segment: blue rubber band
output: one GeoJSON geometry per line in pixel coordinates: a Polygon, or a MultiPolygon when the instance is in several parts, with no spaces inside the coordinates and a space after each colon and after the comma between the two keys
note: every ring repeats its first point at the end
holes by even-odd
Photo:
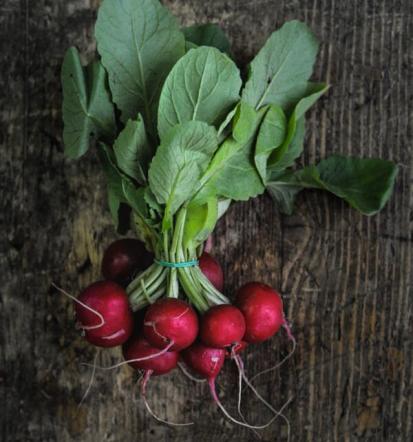
{"type": "Polygon", "coordinates": [[[198,266],[199,264],[199,260],[195,259],[190,261],[182,262],[171,262],[155,259],[154,258],[155,263],[164,267],[173,268],[182,268],[198,266]]]}

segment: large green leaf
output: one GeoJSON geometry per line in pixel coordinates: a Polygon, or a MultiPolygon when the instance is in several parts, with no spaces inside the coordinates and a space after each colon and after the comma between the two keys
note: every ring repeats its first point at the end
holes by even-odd
{"type": "Polygon", "coordinates": [[[140,115],[137,120],[128,120],[127,124],[119,135],[114,144],[114,151],[118,166],[121,170],[129,176],[135,179],[139,184],[144,185],[147,179],[147,172],[150,161],[153,155],[153,150],[147,138],[144,123],[140,115]]]}
{"type": "Polygon", "coordinates": [[[225,53],[230,54],[230,43],[228,38],[219,26],[215,24],[208,23],[208,24],[195,25],[183,28],[182,31],[187,41],[192,43],[197,46],[207,46],[214,47],[225,53]]]}
{"type": "Polygon", "coordinates": [[[256,196],[264,191],[264,187],[257,171],[254,165],[253,154],[256,136],[259,126],[265,113],[265,108],[258,112],[246,103],[241,102],[234,119],[233,136],[227,139],[219,148],[201,179],[198,186],[198,192],[194,199],[198,204],[205,203],[211,196],[215,196],[235,200],[245,200],[256,196]]]}
{"type": "Polygon", "coordinates": [[[149,182],[151,189],[159,204],[165,204],[165,211],[163,228],[167,229],[171,226],[172,217],[184,202],[192,197],[202,173],[205,169],[218,145],[217,134],[213,127],[201,122],[191,121],[175,127],[165,136],[154,157],[149,170],[149,182]]]}
{"type": "Polygon", "coordinates": [[[378,159],[363,159],[334,155],[322,161],[316,166],[310,166],[296,172],[289,172],[268,184],[267,188],[272,196],[283,193],[283,197],[275,196],[276,202],[283,198],[288,201],[285,205],[287,212],[291,212],[295,195],[302,189],[309,188],[326,190],[343,199],[353,207],[362,213],[368,215],[374,214],[381,210],[391,196],[397,171],[396,165],[389,161],[378,159]]]}
{"type": "Polygon", "coordinates": [[[267,181],[267,162],[269,157],[277,148],[281,146],[286,137],[287,126],[287,122],[285,114],[280,106],[275,105],[271,105],[264,118],[259,131],[256,144],[254,161],[263,183],[265,185],[267,181]]]}
{"type": "Polygon", "coordinates": [[[135,119],[140,112],[143,116],[146,126],[150,134],[155,132],[154,125],[159,96],[162,85],[171,68],[184,53],[185,49],[185,40],[174,17],[156,0],[104,0],[99,10],[95,31],[98,51],[102,58],[102,62],[108,72],[110,85],[114,101],[120,110],[122,121],[126,122],[130,118],[135,119]]]}
{"type": "Polygon", "coordinates": [[[90,138],[113,137],[116,129],[114,111],[106,85],[106,74],[104,68],[98,61],[86,67],[82,66],[77,48],[72,47],[67,51],[63,62],[61,76],[63,91],[63,104],[62,108],[64,125],[63,137],[66,155],[72,158],[78,158],[89,149],[90,138]]]}
{"type": "Polygon", "coordinates": [[[190,51],[178,61],[168,76],[163,87],[159,103],[158,120],[158,130],[162,140],[168,130],[178,124],[194,120],[204,121],[209,124],[218,126],[222,122],[229,111],[238,100],[241,81],[239,70],[231,60],[217,49],[208,47],[201,47],[190,51]]]}
{"type": "Polygon", "coordinates": [[[288,122],[287,135],[281,146],[272,152],[268,160],[268,166],[269,172],[273,175],[281,172],[285,169],[291,166],[294,162],[302,153],[305,133],[304,115],[309,109],[328,89],[328,85],[321,83],[308,83],[305,95],[297,102],[288,122]]]}
{"type": "Polygon", "coordinates": [[[278,31],[274,32],[252,62],[249,68],[249,77],[243,93],[242,99],[257,109],[268,104],[276,104],[285,109],[289,107],[304,95],[307,85],[307,81],[311,75],[318,48],[318,43],[312,32],[305,24],[298,21],[291,21],[284,24],[278,31]]]}

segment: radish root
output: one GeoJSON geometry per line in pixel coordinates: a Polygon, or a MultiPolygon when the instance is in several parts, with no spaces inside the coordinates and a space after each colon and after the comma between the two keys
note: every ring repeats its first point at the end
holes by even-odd
{"type": "Polygon", "coordinates": [[[219,399],[216,390],[215,381],[212,377],[208,382],[212,396],[215,402],[221,410],[226,417],[233,422],[237,424],[248,428],[253,430],[256,429],[263,429],[271,425],[274,420],[278,417],[278,415],[272,418],[268,423],[261,425],[251,425],[247,423],[239,421],[229,414],[229,413],[225,408],[219,399]]]}
{"type": "Polygon", "coordinates": [[[267,408],[271,410],[274,414],[273,418],[269,421],[268,425],[272,423],[277,417],[281,417],[285,422],[287,426],[287,437],[288,435],[287,441],[291,440],[290,439],[290,422],[282,412],[292,400],[290,397],[283,406],[278,410],[277,410],[261,396],[248,378],[245,373],[244,365],[242,359],[239,355],[234,354],[233,360],[234,359],[240,374],[247,385],[253,392],[256,396],[267,408]]]}
{"type": "Polygon", "coordinates": [[[145,371],[144,375],[141,381],[141,394],[143,398],[145,406],[149,414],[155,419],[160,422],[170,426],[186,426],[193,425],[193,422],[183,423],[177,423],[165,420],[154,413],[149,404],[146,397],[146,387],[149,380],[153,372],[153,370],[149,370],[145,371]]]}
{"type": "Polygon", "coordinates": [[[93,363],[92,373],[89,381],[88,386],[78,405],[78,409],[82,404],[85,400],[89,393],[91,388],[94,381],[96,369],[96,365],[98,354],[99,356],[99,351],[96,351],[94,358],[93,363]]]}
{"type": "MultiPolygon", "coordinates": [[[[127,360],[121,362],[108,367],[98,366],[95,367],[102,370],[110,370],[115,369],[122,366],[130,363],[143,361],[152,359],[162,355],[169,351],[170,348],[174,345],[174,341],[172,341],[163,349],[158,352],[151,355],[140,358],[138,358],[127,360]]],[[[93,365],[87,363],[83,363],[82,365],[91,366],[93,365]]]]}
{"type": "Polygon", "coordinates": [[[197,382],[201,383],[206,382],[206,379],[200,378],[198,378],[194,376],[188,371],[183,363],[179,362],[178,361],[178,365],[180,369],[186,377],[195,382],[197,382]]]}
{"type": "Polygon", "coordinates": [[[292,357],[295,352],[297,344],[296,340],[292,333],[287,321],[285,319],[283,325],[283,326],[286,331],[287,335],[289,339],[292,343],[292,348],[290,352],[277,364],[274,366],[264,370],[254,375],[249,381],[252,382],[259,377],[263,375],[278,369],[289,359],[292,357]]]}
{"type": "Polygon", "coordinates": [[[57,290],[64,295],[80,305],[93,313],[99,318],[101,322],[99,324],[92,326],[85,326],[82,324],[80,324],[80,328],[84,330],[94,330],[99,328],[105,325],[105,321],[102,315],[97,311],[93,309],[81,301],[79,300],[74,296],[70,294],[63,289],[59,287],[53,282],[50,284],[57,290]]]}

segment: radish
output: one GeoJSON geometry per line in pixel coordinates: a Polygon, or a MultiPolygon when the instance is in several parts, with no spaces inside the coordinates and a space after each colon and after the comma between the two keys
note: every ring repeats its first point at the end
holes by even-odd
{"type": "Polygon", "coordinates": [[[215,380],[219,373],[225,361],[225,351],[224,349],[209,347],[200,342],[196,342],[191,346],[180,353],[186,365],[199,375],[208,380],[210,386],[215,383],[215,380]]]}
{"type": "Polygon", "coordinates": [[[216,289],[222,292],[224,285],[224,278],[222,269],[218,261],[205,251],[204,251],[199,259],[199,266],[201,271],[216,289]]]}
{"type": "Polygon", "coordinates": [[[97,346],[106,347],[114,347],[122,344],[131,336],[133,329],[133,319],[132,312],[130,308],[127,295],[123,288],[111,281],[99,281],[87,287],[78,297],[75,301],[75,307],[76,317],[82,329],[85,330],[85,338],[91,343],[97,346]]]}
{"type": "Polygon", "coordinates": [[[246,330],[244,340],[250,343],[255,343],[262,342],[270,338],[286,323],[283,311],[283,304],[280,295],[273,289],[269,286],[258,282],[250,282],[241,287],[238,292],[235,303],[242,312],[244,316],[246,325],[246,330]]]}
{"type": "Polygon", "coordinates": [[[200,342],[196,342],[190,347],[181,352],[181,355],[186,365],[196,373],[207,380],[211,394],[215,402],[227,418],[239,425],[252,429],[262,429],[267,427],[274,421],[276,417],[274,417],[266,424],[258,426],[249,425],[248,423],[239,421],[231,416],[222,404],[216,391],[216,379],[224,364],[226,355],[226,350],[224,349],[207,346],[200,342]]]}
{"type": "Polygon", "coordinates": [[[149,306],[145,316],[143,332],[149,343],[154,346],[161,349],[167,346],[172,350],[181,350],[191,345],[194,341],[198,333],[198,319],[197,315],[191,306],[184,301],[173,298],[168,298],[160,300],[149,306]]]}
{"type": "Polygon", "coordinates": [[[161,418],[153,412],[146,398],[146,389],[148,382],[152,375],[162,375],[167,373],[176,368],[179,357],[179,353],[175,351],[168,351],[165,349],[161,351],[157,348],[153,347],[145,338],[133,336],[123,347],[123,354],[126,362],[132,367],[137,370],[143,370],[143,376],[140,383],[141,393],[143,400],[148,411],[154,418],[163,423],[174,426],[182,426],[191,425],[194,423],[174,423],[161,418]]]}
{"type": "Polygon", "coordinates": [[[202,316],[200,331],[200,337],[203,343],[212,347],[223,348],[240,342],[245,334],[245,321],[241,312],[237,307],[227,304],[222,304],[211,308],[202,316]]]}
{"type": "Polygon", "coordinates": [[[152,346],[145,338],[133,336],[130,340],[125,343],[123,347],[123,354],[126,362],[135,369],[149,371],[154,375],[158,375],[165,374],[172,370],[177,366],[179,355],[177,351],[167,351],[160,354],[159,349],[152,346]]]}
{"type": "Polygon", "coordinates": [[[104,253],[101,270],[104,278],[110,280],[120,283],[125,283],[133,277],[135,273],[142,271],[149,267],[153,260],[153,256],[145,248],[143,243],[136,239],[127,238],[125,239],[121,239],[111,243],[104,253]]]}

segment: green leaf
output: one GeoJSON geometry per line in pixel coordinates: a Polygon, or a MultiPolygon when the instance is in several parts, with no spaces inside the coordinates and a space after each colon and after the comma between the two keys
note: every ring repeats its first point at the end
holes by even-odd
{"type": "Polygon", "coordinates": [[[316,166],[310,166],[293,173],[287,173],[276,181],[269,183],[267,188],[272,196],[284,186],[288,187],[292,201],[300,189],[309,188],[326,190],[345,200],[348,204],[364,214],[369,215],[375,214],[382,209],[390,197],[392,192],[397,171],[397,166],[389,161],[378,159],[363,159],[334,155],[322,161],[316,166]]]}
{"type": "Polygon", "coordinates": [[[160,98],[158,116],[158,129],[161,140],[169,129],[179,124],[194,120],[204,121],[209,124],[219,126],[235,103],[239,100],[239,92],[241,85],[241,80],[239,71],[235,64],[225,55],[215,48],[201,47],[190,51],[178,61],[166,79],[160,98]]]}
{"type": "Polygon", "coordinates": [[[230,110],[218,129],[218,138],[220,142],[224,140],[228,135],[230,131],[230,124],[232,121],[237,111],[238,105],[236,106],[230,110]]]}
{"type": "Polygon", "coordinates": [[[145,193],[145,188],[142,187],[138,188],[131,181],[126,179],[122,179],[122,191],[125,198],[127,202],[131,207],[134,212],[138,213],[141,217],[145,218],[149,218],[149,214],[147,205],[144,197],[145,193]]]}
{"type": "Polygon", "coordinates": [[[106,88],[106,72],[98,61],[86,67],[82,66],[77,48],[72,47],[67,51],[63,62],[61,76],[63,91],[63,104],[62,108],[64,125],[63,137],[65,148],[65,154],[71,158],[78,158],[87,152],[91,138],[112,137],[116,129],[113,106],[106,88]]]}
{"type": "Polygon", "coordinates": [[[116,166],[116,162],[113,151],[104,143],[99,144],[98,154],[101,161],[102,167],[106,176],[108,199],[108,203],[109,207],[116,230],[119,225],[119,211],[121,203],[126,202],[123,191],[122,177],[116,166]]]}
{"type": "Polygon", "coordinates": [[[267,179],[272,179],[284,173],[287,168],[292,166],[297,158],[301,156],[303,150],[305,138],[305,120],[303,117],[297,120],[293,131],[287,133],[287,137],[283,144],[279,149],[283,149],[283,155],[280,155],[279,159],[274,159],[276,151],[273,152],[270,157],[267,164],[267,179]],[[292,133],[292,137],[288,135],[292,133]]]}
{"type": "Polygon", "coordinates": [[[255,164],[264,185],[267,183],[267,162],[269,157],[277,148],[281,146],[286,137],[287,125],[286,117],[281,107],[275,105],[271,105],[264,118],[259,131],[255,149],[255,164]]]}
{"type": "Polygon", "coordinates": [[[208,24],[195,25],[181,29],[187,41],[192,43],[197,46],[207,46],[214,47],[225,53],[230,54],[230,43],[227,37],[220,27],[215,24],[208,23],[208,24]]]}
{"type": "Polygon", "coordinates": [[[229,208],[231,204],[231,200],[229,199],[221,199],[219,200],[218,201],[218,219],[219,219],[226,213],[229,208]]]}
{"type": "Polygon", "coordinates": [[[120,0],[116,1],[104,0],[99,10],[95,31],[98,51],[102,58],[102,62],[109,74],[109,81],[114,101],[121,112],[121,118],[124,123],[130,118],[135,119],[139,112],[143,115],[146,127],[152,135],[155,131],[154,124],[160,91],[163,83],[171,68],[184,53],[185,49],[185,40],[174,17],[156,0],[120,0]]]}
{"type": "Polygon", "coordinates": [[[307,85],[307,81],[311,75],[318,48],[318,43],[312,32],[305,24],[298,21],[291,21],[284,24],[278,31],[274,32],[252,62],[249,69],[249,77],[245,87],[242,99],[257,109],[269,104],[276,104],[285,109],[304,95],[307,85]]]}
{"type": "Polygon", "coordinates": [[[268,166],[269,170],[272,175],[282,172],[286,168],[291,166],[294,162],[302,153],[305,133],[304,115],[315,102],[327,91],[329,86],[323,83],[309,83],[307,86],[306,95],[297,102],[288,122],[287,135],[282,145],[271,153],[268,162],[268,166]]]}
{"type": "Polygon", "coordinates": [[[145,192],[147,188],[142,187],[138,188],[128,179],[122,179],[123,192],[126,200],[133,210],[133,217],[135,228],[135,232],[138,238],[145,243],[147,249],[154,252],[159,239],[158,230],[151,219],[148,207],[145,198],[145,192]]]}
{"type": "Polygon", "coordinates": [[[125,127],[119,135],[114,144],[114,151],[118,166],[122,171],[142,185],[146,184],[149,163],[153,155],[153,150],[147,139],[144,122],[139,114],[137,121],[128,120],[125,127]]]}
{"type": "Polygon", "coordinates": [[[298,193],[303,189],[300,185],[296,185],[288,182],[288,178],[285,176],[285,182],[281,176],[278,180],[267,183],[266,189],[276,204],[281,213],[288,215],[292,214],[294,207],[295,198],[298,193]]]}
{"type": "Polygon", "coordinates": [[[186,223],[184,228],[183,243],[185,248],[194,249],[206,240],[214,228],[218,219],[218,202],[215,197],[211,197],[205,205],[189,204],[187,210],[186,223]]]}
{"type": "Polygon", "coordinates": [[[172,217],[184,202],[191,199],[202,173],[205,169],[218,145],[217,134],[215,129],[205,123],[192,121],[175,127],[165,136],[154,157],[149,170],[149,182],[151,189],[159,204],[166,205],[163,226],[164,231],[171,226],[172,217]]]}
{"type": "Polygon", "coordinates": [[[237,200],[245,200],[256,196],[264,191],[264,187],[262,183],[253,161],[253,150],[258,129],[263,117],[265,113],[265,109],[258,112],[245,103],[241,102],[234,119],[233,136],[227,139],[219,148],[201,179],[198,188],[198,193],[194,199],[198,204],[206,202],[211,196],[215,196],[237,200]]]}

